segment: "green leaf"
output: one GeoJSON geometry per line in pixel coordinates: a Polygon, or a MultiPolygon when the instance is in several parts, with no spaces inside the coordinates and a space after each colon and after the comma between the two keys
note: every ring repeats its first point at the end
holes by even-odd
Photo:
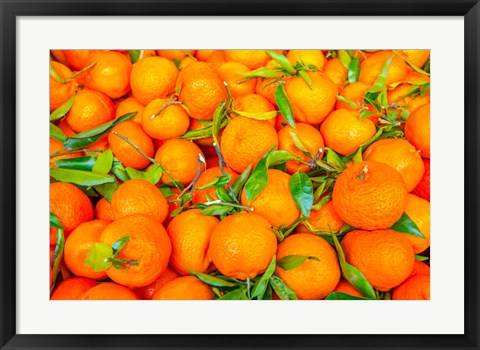
{"type": "Polygon", "coordinates": [[[267,161],[269,154],[276,148],[276,144],[267,152],[257,164],[254,169],[251,176],[248,179],[245,184],[245,193],[249,204],[255,200],[255,199],[266,186],[268,182],[268,170],[267,161]]]}
{"type": "Polygon", "coordinates": [[[191,273],[190,274],[197,278],[203,282],[216,287],[235,287],[237,284],[212,276],[190,270],[187,270],[191,273]]]}
{"type": "Polygon", "coordinates": [[[269,284],[269,280],[270,278],[273,274],[275,270],[276,264],[276,256],[274,255],[269,265],[266,270],[263,274],[261,278],[257,280],[252,290],[251,296],[252,300],[253,298],[257,298],[257,300],[259,300],[263,299],[264,295],[269,284]]]}
{"type": "Polygon", "coordinates": [[[296,134],[293,131],[289,133],[295,146],[296,147],[306,155],[307,157],[312,158],[312,156],[306,147],[296,134]]]}
{"type": "Polygon", "coordinates": [[[141,51],[139,50],[129,50],[128,53],[131,60],[132,64],[134,64],[139,60],[141,51]]]}
{"type": "Polygon", "coordinates": [[[274,290],[281,300],[298,300],[298,298],[294,292],[277,276],[274,275],[270,277],[270,284],[274,290]]]}
{"type": "Polygon", "coordinates": [[[409,116],[411,112],[408,110],[402,110],[400,114],[400,118],[405,122],[407,121],[409,116]]]}
{"type": "Polygon", "coordinates": [[[395,56],[395,54],[388,59],[386,61],[382,67],[381,71],[374,84],[367,92],[367,93],[382,92],[386,90],[386,78],[388,74],[388,70],[390,65],[392,61],[395,56]]]}
{"type": "Polygon", "coordinates": [[[155,185],[156,184],[160,181],[162,174],[162,170],[159,166],[155,165],[151,165],[146,171],[142,171],[129,167],[125,169],[127,174],[130,179],[139,179],[147,181],[155,185]]]}
{"type": "Polygon", "coordinates": [[[252,119],[259,120],[269,120],[276,117],[278,113],[275,111],[257,113],[255,112],[246,112],[234,110],[232,112],[236,115],[241,116],[252,119]]]}
{"type": "Polygon", "coordinates": [[[71,169],[88,171],[92,171],[92,169],[94,165],[97,158],[93,156],[83,156],[83,157],[60,159],[55,161],[55,164],[58,168],[71,169]]]}
{"type": "Polygon", "coordinates": [[[300,77],[304,80],[311,90],[312,86],[311,83],[311,79],[309,75],[303,70],[299,70],[298,73],[300,77]]]}
{"type": "MultiPolygon", "coordinates": [[[[430,76],[430,73],[426,71],[421,69],[416,66],[410,61],[405,57],[402,58],[405,60],[405,61],[414,71],[423,75],[430,76]]],[[[430,68],[429,66],[428,69],[430,68]]]]}
{"type": "Polygon", "coordinates": [[[249,165],[234,181],[232,185],[232,188],[234,192],[235,196],[239,197],[238,196],[240,193],[250,174],[251,170],[251,166],[249,165]]]}
{"type": "Polygon", "coordinates": [[[223,202],[230,203],[234,203],[234,200],[230,195],[225,188],[225,187],[218,186],[214,188],[218,199],[222,201],[223,202]]]}
{"type": "Polygon", "coordinates": [[[55,121],[60,119],[64,117],[68,112],[73,104],[75,96],[75,94],[73,94],[69,99],[56,109],[50,114],[50,121],[55,121]]]}
{"type": "Polygon", "coordinates": [[[356,289],[363,295],[369,298],[376,299],[375,291],[369,282],[360,270],[346,262],[345,256],[342,248],[335,234],[331,233],[332,238],[336,249],[343,277],[356,289]]]}
{"type": "Polygon", "coordinates": [[[332,293],[328,295],[325,299],[326,300],[372,300],[372,299],[355,296],[350,295],[342,292],[332,292],[332,293]]]}
{"type": "Polygon", "coordinates": [[[275,150],[268,156],[267,163],[269,168],[292,160],[296,160],[297,158],[289,152],[285,150],[275,150]]]}
{"type": "Polygon", "coordinates": [[[56,215],[54,213],[50,212],[50,226],[58,228],[63,229],[63,227],[60,221],[56,215]]]}
{"type": "Polygon", "coordinates": [[[362,120],[369,117],[370,116],[377,114],[377,113],[369,111],[365,111],[361,113],[359,119],[362,120]]]}
{"type": "Polygon", "coordinates": [[[85,264],[93,268],[95,272],[105,271],[112,266],[112,262],[107,259],[112,257],[114,253],[112,247],[104,243],[96,243],[92,246],[88,252],[85,260],[85,264]]]}
{"type": "Polygon", "coordinates": [[[262,298],[262,300],[272,300],[273,292],[272,287],[269,285],[268,284],[264,294],[262,298]]]}
{"type": "Polygon", "coordinates": [[[357,82],[359,78],[360,70],[360,58],[355,57],[355,58],[352,59],[348,67],[348,79],[349,83],[357,82]]]}
{"type": "Polygon", "coordinates": [[[111,170],[114,175],[119,179],[124,182],[128,180],[129,180],[128,173],[127,175],[126,170],[121,162],[116,159],[114,159],[113,165],[111,170]]]}
{"type": "Polygon", "coordinates": [[[295,72],[295,70],[286,57],[286,56],[276,53],[278,52],[270,51],[266,51],[266,54],[279,64],[283,69],[288,72],[288,73],[293,75],[295,72]]]}
{"type": "Polygon", "coordinates": [[[214,113],[212,127],[212,136],[214,140],[214,142],[218,145],[220,145],[218,139],[218,135],[221,128],[222,120],[225,114],[227,105],[227,100],[223,100],[216,109],[214,113]]]}
{"type": "Polygon", "coordinates": [[[419,255],[415,255],[415,260],[422,261],[420,262],[426,261],[430,258],[428,257],[419,255]]]}
{"type": "Polygon", "coordinates": [[[334,151],[330,148],[326,147],[325,150],[327,152],[325,161],[330,165],[339,170],[343,170],[345,168],[345,164],[340,156],[334,151]]]}
{"type": "Polygon", "coordinates": [[[338,57],[339,59],[346,69],[348,69],[352,60],[350,54],[345,50],[338,50],[338,57]]]}
{"type": "Polygon", "coordinates": [[[127,121],[133,118],[138,112],[132,112],[115,119],[109,122],[103,124],[97,127],[81,133],[75,135],[67,138],[67,139],[64,143],[64,149],[71,150],[84,147],[89,145],[95,142],[110,131],[114,127],[122,122],[127,121]]]}
{"type": "MultiPolygon", "coordinates": [[[[56,281],[56,279],[61,268],[61,263],[64,252],[64,242],[65,244],[64,232],[63,228],[56,227],[56,244],[53,257],[53,264],[52,271],[53,269],[52,277],[53,281],[56,281]]],[[[52,290],[53,288],[55,286],[52,286],[52,290]]]]}
{"type": "Polygon", "coordinates": [[[110,171],[112,167],[113,163],[113,154],[111,150],[112,149],[107,149],[99,155],[93,167],[92,171],[97,173],[104,174],[108,174],[110,171]]]}
{"type": "Polygon", "coordinates": [[[311,209],[313,204],[313,186],[311,181],[307,174],[301,171],[298,171],[292,175],[290,179],[290,191],[297,206],[305,218],[309,218],[311,209]]]}
{"type": "Polygon", "coordinates": [[[218,300],[246,300],[247,298],[246,291],[244,288],[241,288],[237,289],[227,293],[222,297],[217,299],[218,300]]]}
{"type": "Polygon", "coordinates": [[[94,186],[95,190],[103,196],[106,201],[110,203],[113,195],[116,190],[119,186],[118,182],[116,181],[115,181],[111,183],[107,183],[100,185],[98,185],[94,186]]]}
{"type": "Polygon", "coordinates": [[[430,57],[426,62],[422,68],[423,70],[424,71],[428,73],[430,73],[430,57]]]}
{"type": "Polygon", "coordinates": [[[120,239],[113,243],[112,247],[113,253],[113,257],[116,257],[121,250],[123,249],[126,244],[131,238],[130,236],[126,236],[121,238],[120,239]]]}
{"type": "Polygon", "coordinates": [[[357,151],[352,158],[353,163],[358,163],[363,161],[362,154],[362,149],[360,146],[357,151]]]}
{"type": "Polygon", "coordinates": [[[50,168],[50,175],[58,181],[67,182],[83,186],[93,186],[108,183],[114,182],[115,180],[113,176],[86,171],[80,170],[67,169],[55,168],[50,168]]]}
{"type": "Polygon", "coordinates": [[[165,198],[167,198],[175,195],[175,194],[171,188],[163,185],[160,186],[160,191],[165,198]]]}
{"type": "Polygon", "coordinates": [[[278,84],[278,85],[275,92],[275,100],[280,111],[288,123],[288,124],[294,128],[296,127],[292,109],[291,105],[285,91],[283,84],[278,84]]]}
{"type": "Polygon", "coordinates": [[[227,184],[230,180],[231,179],[231,175],[227,175],[229,174],[225,175],[217,176],[217,178],[209,183],[195,189],[198,190],[202,190],[210,187],[219,186],[223,186],[227,184]]]}
{"type": "Polygon", "coordinates": [[[421,232],[418,227],[412,219],[404,212],[401,217],[390,229],[391,229],[398,232],[410,234],[414,235],[423,239],[425,239],[425,237],[421,232]]]}
{"type": "Polygon", "coordinates": [[[58,141],[62,143],[64,143],[67,138],[68,137],[64,134],[62,130],[52,123],[50,123],[50,137],[51,137],[58,141]]]}
{"type": "Polygon", "coordinates": [[[289,256],[285,256],[277,261],[277,266],[278,266],[285,270],[290,270],[300,266],[301,265],[307,260],[313,260],[320,261],[320,259],[316,257],[312,256],[292,255],[287,255],[289,256]]]}
{"type": "Polygon", "coordinates": [[[345,103],[356,109],[360,108],[359,107],[356,103],[350,100],[345,98],[344,96],[338,95],[336,97],[338,101],[345,103]]]}
{"type": "Polygon", "coordinates": [[[59,75],[54,66],[51,61],[50,64],[50,77],[51,77],[56,81],[59,83],[64,84],[68,83],[67,82],[63,77],[59,75]]]}
{"type": "Polygon", "coordinates": [[[253,71],[239,74],[247,78],[256,78],[254,77],[266,78],[275,79],[280,78],[280,76],[277,72],[272,69],[264,67],[262,67],[253,71]]]}
{"type": "Polygon", "coordinates": [[[233,207],[216,204],[217,205],[213,205],[209,206],[201,211],[202,214],[205,215],[213,216],[218,215],[223,215],[228,213],[234,209],[233,207]]]}

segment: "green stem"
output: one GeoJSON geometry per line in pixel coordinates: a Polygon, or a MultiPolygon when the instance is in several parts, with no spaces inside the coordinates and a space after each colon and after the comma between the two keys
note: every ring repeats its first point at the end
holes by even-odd
{"type": "Polygon", "coordinates": [[[67,82],[71,80],[72,80],[86,71],[92,68],[96,63],[95,61],[89,65],[81,70],[77,72],[68,78],[64,80],[67,82]]]}
{"type": "Polygon", "coordinates": [[[208,206],[217,205],[228,206],[236,208],[238,208],[252,212],[254,211],[254,208],[237,204],[225,202],[223,202],[220,200],[213,200],[215,201],[206,202],[201,204],[208,206]]]}
{"type": "Polygon", "coordinates": [[[202,164],[206,164],[205,160],[201,154],[198,154],[197,160],[198,160],[197,172],[195,177],[191,183],[177,196],[177,199],[180,199],[185,193],[191,189],[193,189],[201,174],[201,172],[202,164]]]}
{"type": "Polygon", "coordinates": [[[138,265],[138,261],[136,260],[129,260],[114,258],[110,257],[105,260],[114,263],[121,264],[125,264],[134,266],[138,265]]]}
{"type": "MultiPolygon", "coordinates": [[[[213,145],[219,160],[219,166],[224,176],[228,175],[225,170],[224,167],[226,165],[228,169],[228,166],[224,159],[220,149],[218,145],[214,142],[213,145]]],[[[227,185],[229,191],[229,195],[233,198],[236,204],[240,204],[236,195],[229,181],[227,185]]]]}

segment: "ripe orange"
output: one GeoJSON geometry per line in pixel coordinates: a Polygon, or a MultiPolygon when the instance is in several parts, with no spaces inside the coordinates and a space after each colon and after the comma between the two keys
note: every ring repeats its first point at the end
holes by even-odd
{"type": "Polygon", "coordinates": [[[251,71],[247,66],[241,63],[237,62],[227,62],[218,67],[218,73],[222,81],[226,82],[233,97],[235,98],[246,95],[255,93],[256,79],[251,79],[247,81],[240,83],[240,81],[244,80],[246,76],[240,75],[243,73],[247,73],[251,71]]]}
{"type": "Polygon", "coordinates": [[[338,215],[335,210],[331,199],[328,203],[323,206],[318,210],[312,210],[310,213],[309,222],[315,227],[320,229],[327,230],[334,232],[338,231],[343,226],[344,222],[338,215]]]}
{"type": "Polygon", "coordinates": [[[97,203],[94,210],[94,216],[96,219],[110,221],[114,221],[115,218],[113,209],[111,205],[106,199],[102,198],[97,203]]]}
{"type": "Polygon", "coordinates": [[[201,210],[196,209],[185,211],[174,217],[166,228],[172,243],[172,251],[170,263],[173,268],[182,275],[187,275],[191,269],[196,272],[205,273],[208,269],[211,263],[210,258],[207,253],[211,235],[213,230],[220,221],[215,217],[201,214],[201,210]]]}
{"type": "Polygon", "coordinates": [[[220,103],[227,98],[227,94],[226,89],[222,81],[210,64],[203,62],[196,62],[189,65],[182,70],[177,81],[177,88],[180,89],[179,100],[187,106],[191,118],[203,120],[212,120],[214,112],[220,103]]]}
{"type": "Polygon", "coordinates": [[[94,90],[84,89],[77,92],[72,106],[67,115],[67,124],[76,132],[81,132],[86,131],[105,123],[113,119],[115,114],[115,108],[113,103],[109,97],[102,93],[94,90]]]}
{"type": "Polygon", "coordinates": [[[415,260],[412,272],[413,273],[409,276],[412,277],[416,275],[423,274],[431,275],[430,274],[430,266],[423,262],[416,260],[415,260]]]}
{"type": "Polygon", "coordinates": [[[132,69],[130,79],[130,83],[133,95],[141,104],[146,105],[155,98],[164,98],[174,92],[176,82],[178,75],[178,70],[172,61],[162,57],[153,56],[144,58],[136,62],[132,69]]]}
{"type": "Polygon", "coordinates": [[[419,68],[422,68],[430,56],[430,50],[402,50],[402,55],[407,59],[414,65],[419,68]]]}
{"type": "Polygon", "coordinates": [[[423,105],[412,112],[409,116],[405,125],[405,135],[406,139],[412,143],[416,149],[420,151],[421,158],[430,158],[430,103],[423,105]]]}
{"type": "MultiPolygon", "coordinates": [[[[170,139],[163,144],[157,151],[155,155],[155,160],[163,166],[170,176],[174,179],[181,182],[182,184],[187,185],[195,178],[198,170],[198,158],[200,154],[203,159],[204,157],[203,153],[196,144],[190,141],[181,139],[170,139]]],[[[162,183],[168,183],[172,181],[172,179],[164,173],[162,176],[162,183]]],[[[204,170],[204,164],[202,164],[201,169],[204,170]]]]}
{"type": "Polygon", "coordinates": [[[132,68],[132,64],[129,58],[125,55],[115,51],[99,51],[92,54],[90,58],[97,63],[92,68],[88,70],[86,81],[87,86],[90,88],[101,92],[113,99],[123,96],[130,91],[130,76],[132,68]]]}
{"type": "Polygon", "coordinates": [[[133,97],[128,97],[119,103],[116,108],[115,118],[134,112],[138,112],[137,113],[131,120],[132,120],[137,123],[141,123],[142,119],[143,112],[145,107],[140,103],[133,97]]]}
{"type": "Polygon", "coordinates": [[[241,203],[246,206],[251,206],[254,210],[255,214],[261,216],[269,222],[272,226],[279,227],[283,225],[288,226],[300,217],[300,212],[296,205],[290,190],[290,185],[289,185],[291,176],[279,170],[271,169],[268,172],[268,182],[266,186],[254,200],[250,204],[247,198],[245,188],[242,192],[241,199],[241,203]]]}
{"type": "Polygon", "coordinates": [[[283,280],[295,293],[299,299],[310,300],[315,300],[322,299],[335,290],[341,276],[341,272],[336,253],[334,249],[327,241],[320,237],[306,233],[297,233],[289,236],[278,245],[277,254],[277,261],[286,256],[297,255],[317,258],[319,260],[308,259],[299,266],[289,270],[285,270],[279,266],[276,267],[275,274],[283,280]]]}
{"type": "Polygon", "coordinates": [[[388,50],[384,50],[372,54],[361,63],[359,81],[367,84],[372,85],[378,77],[384,65],[388,59],[395,55],[390,64],[387,72],[386,83],[387,86],[393,83],[403,80],[407,73],[407,65],[400,54],[394,54],[394,52],[388,50]]]}
{"type": "Polygon", "coordinates": [[[122,269],[118,269],[112,266],[106,270],[107,276],[115,282],[128,287],[139,287],[148,285],[156,280],[166,268],[168,264],[171,252],[171,243],[167,233],[163,226],[156,220],[148,216],[142,215],[129,215],[116,220],[108,225],[103,231],[100,238],[100,242],[112,246],[115,242],[124,237],[129,236],[130,238],[122,250],[118,253],[117,258],[127,260],[134,260],[138,263],[135,265],[128,264],[122,269]]]}
{"type": "MultiPolygon", "coordinates": [[[[301,123],[296,123],[296,127],[295,129],[288,125],[280,129],[278,133],[279,145],[279,150],[285,150],[297,157],[307,162],[311,160],[311,158],[304,154],[302,150],[296,147],[291,133],[295,134],[308,151],[313,158],[319,150],[324,148],[323,138],[319,131],[309,124],[301,123]]],[[[288,174],[292,174],[299,170],[306,172],[310,170],[308,166],[296,161],[288,161],[286,164],[288,174]]]]}
{"type": "Polygon", "coordinates": [[[342,87],[347,77],[348,70],[347,69],[341,62],[338,58],[335,58],[328,60],[324,68],[324,72],[334,83],[339,89],[342,87]]]}
{"type": "Polygon", "coordinates": [[[361,145],[370,139],[375,135],[376,131],[374,123],[369,119],[360,120],[358,117],[358,113],[345,109],[339,109],[332,112],[321,125],[320,130],[325,142],[326,146],[330,148],[344,156],[352,154],[361,145]]]}
{"type": "Polygon", "coordinates": [[[90,289],[82,295],[81,299],[84,300],[140,300],[139,296],[129,289],[123,286],[109,282],[105,282],[107,283],[102,283],[90,289]]]}
{"type": "MultiPolygon", "coordinates": [[[[275,80],[271,78],[257,78],[256,86],[255,89],[255,93],[264,97],[273,105],[276,106],[275,92],[278,86],[279,82],[272,82],[275,80]]],[[[264,67],[272,69],[279,66],[274,60],[270,60],[264,67]]],[[[279,73],[279,78],[281,77],[279,73]]]]}
{"type": "MultiPolygon", "coordinates": [[[[190,120],[189,131],[193,130],[202,129],[206,127],[206,125],[202,124],[207,122],[205,121],[201,121],[196,119],[190,118],[190,120]]],[[[195,143],[201,146],[212,146],[214,141],[212,137],[208,137],[208,136],[203,138],[194,140],[195,143]]],[[[223,132],[223,128],[220,132],[220,133],[223,132]]]]}
{"type": "MultiPolygon", "coordinates": [[[[208,60],[212,55],[216,53],[221,52],[220,50],[197,50],[195,54],[195,57],[200,61],[204,62],[208,60]]],[[[223,55],[223,52],[222,53],[223,55]]]]}
{"type": "Polygon", "coordinates": [[[129,143],[113,133],[116,132],[127,139],[141,150],[145,154],[149,157],[153,157],[154,151],[153,143],[150,137],[145,133],[140,125],[132,121],[126,121],[115,126],[108,135],[108,141],[111,149],[115,157],[121,161],[125,167],[131,167],[137,169],[144,169],[150,162],[150,160],[146,158],[132,146],[129,143]]]}
{"type": "Polygon", "coordinates": [[[307,73],[311,80],[311,87],[301,78],[294,77],[287,79],[285,86],[285,90],[291,105],[293,112],[296,121],[312,124],[318,124],[322,122],[333,109],[337,99],[338,90],[334,82],[325,74],[321,72],[307,73]]]}
{"type": "Polygon", "coordinates": [[[402,176],[406,185],[407,191],[410,192],[415,188],[423,176],[424,170],[424,165],[420,156],[413,146],[408,141],[401,139],[384,139],[375,142],[368,147],[363,154],[363,159],[380,162],[388,165],[397,170],[402,176]]]}
{"type": "Polygon", "coordinates": [[[91,58],[91,54],[95,51],[93,50],[63,50],[63,53],[67,62],[68,62],[69,67],[76,70],[80,70],[86,67],[93,62],[91,58]]]}
{"type": "Polygon", "coordinates": [[[408,194],[407,199],[407,204],[405,212],[413,221],[416,224],[420,231],[425,237],[425,239],[410,234],[406,234],[406,236],[410,241],[413,247],[415,254],[418,254],[426,250],[430,245],[430,202],[422,198],[416,196],[412,194],[408,194]]]}
{"type": "Polygon", "coordinates": [[[195,55],[195,50],[156,50],[158,56],[166,58],[170,60],[176,59],[177,60],[181,60],[186,57],[187,57],[187,53],[191,55],[195,55]]]}
{"type": "Polygon", "coordinates": [[[87,278],[83,278],[79,277],[78,278],[74,277],[75,278],[70,278],[63,281],[56,287],[51,296],[50,300],[80,300],[83,294],[98,284],[96,281],[87,278]]]}
{"type": "Polygon", "coordinates": [[[304,63],[308,65],[313,65],[319,70],[323,70],[327,60],[326,59],[321,50],[289,50],[286,56],[289,62],[294,66],[297,62],[304,63]]]}
{"type": "Polygon", "coordinates": [[[364,96],[366,92],[370,87],[369,85],[358,81],[349,84],[344,87],[339,94],[341,96],[355,103],[359,107],[356,108],[347,103],[338,100],[335,107],[337,110],[341,108],[356,111],[362,107],[364,100],[364,96]]]}
{"type": "Polygon", "coordinates": [[[274,145],[278,145],[278,140],[275,128],[269,123],[262,123],[261,121],[239,116],[230,121],[225,128],[221,137],[221,151],[228,166],[236,172],[241,173],[250,165],[254,167],[257,163],[274,145]]]}
{"type": "Polygon", "coordinates": [[[243,280],[247,278],[252,278],[265,271],[272,259],[277,249],[277,241],[276,236],[270,226],[269,222],[262,217],[258,215],[250,213],[238,213],[226,217],[214,229],[210,240],[209,253],[212,261],[218,269],[223,275],[243,280]]]}
{"type": "Polygon", "coordinates": [[[407,280],[394,289],[392,295],[392,300],[430,300],[430,275],[417,275],[407,279],[407,280]]]}
{"type": "MultiPolygon", "coordinates": [[[[209,168],[201,174],[199,178],[195,184],[192,198],[192,202],[195,204],[207,202],[207,194],[213,200],[217,200],[218,198],[216,194],[216,187],[209,187],[204,189],[198,190],[198,188],[208,184],[214,181],[223,174],[219,166],[214,166],[209,168]]],[[[227,174],[231,175],[230,184],[234,184],[233,183],[238,175],[227,168],[225,170],[227,174]]],[[[225,185],[225,189],[227,189],[228,185],[225,185]]],[[[216,163],[218,165],[218,159],[216,163]]]]}
{"type": "Polygon", "coordinates": [[[167,267],[159,277],[159,278],[152,283],[146,286],[131,289],[144,300],[152,300],[153,294],[166,284],[171,281],[181,276],[169,266],[167,267]]]}
{"type": "Polygon", "coordinates": [[[387,92],[388,102],[390,105],[394,103],[399,106],[408,110],[412,112],[419,107],[430,102],[430,94],[423,96],[409,97],[407,96],[409,92],[413,86],[405,84],[404,85],[400,85],[393,90],[387,92]]]}
{"type": "Polygon", "coordinates": [[[79,224],[92,220],[93,216],[93,207],[87,195],[74,185],[62,182],[56,182],[51,184],[50,185],[50,211],[57,216],[64,229],[65,236],[68,236],[79,224]]]}
{"type": "Polygon", "coordinates": [[[395,222],[399,220],[405,210],[407,201],[407,192],[405,184],[400,173],[391,167],[385,164],[373,161],[363,161],[348,166],[338,177],[334,187],[332,196],[333,204],[335,210],[342,220],[354,227],[367,230],[385,229],[391,227],[395,222]]]}
{"type": "Polygon", "coordinates": [[[205,60],[205,62],[210,63],[215,70],[218,70],[219,67],[226,62],[224,52],[223,50],[217,50],[205,60]]]}
{"type": "Polygon", "coordinates": [[[359,230],[355,230],[346,234],[341,243],[347,262],[351,264],[360,270],[374,288],[380,291],[387,291],[399,285],[409,277],[413,269],[414,261],[414,253],[410,243],[404,234],[390,230],[363,231],[359,230]]]}
{"type": "Polygon", "coordinates": [[[152,300],[213,300],[215,296],[213,292],[209,286],[193,276],[183,276],[170,281],[153,294],[152,300]]]}
{"type": "Polygon", "coordinates": [[[64,54],[63,50],[50,50],[51,55],[55,58],[55,60],[65,65],[68,65],[68,63],[64,54]]]}
{"type": "MultiPolygon", "coordinates": [[[[240,97],[234,100],[232,108],[236,111],[240,112],[257,113],[267,113],[276,111],[275,107],[264,97],[260,95],[254,94],[249,94],[240,97]]],[[[264,123],[271,123],[274,127],[276,124],[276,113],[274,117],[267,120],[261,121],[264,123]]]]}
{"type": "Polygon", "coordinates": [[[109,223],[109,221],[97,220],[93,220],[79,225],[68,237],[65,243],[64,250],[64,256],[65,262],[70,271],[77,276],[82,277],[86,277],[95,280],[101,280],[107,277],[104,271],[95,272],[92,267],[89,266],[84,262],[90,249],[94,244],[98,242],[103,230],[109,223]]]}
{"type": "Polygon", "coordinates": [[[422,178],[417,186],[412,192],[412,194],[414,194],[421,198],[425,199],[429,201],[430,201],[430,160],[428,159],[422,159],[423,161],[425,170],[423,175],[422,178]]]}
{"type": "Polygon", "coordinates": [[[341,278],[339,282],[335,288],[334,292],[341,292],[352,296],[363,297],[365,297],[363,295],[348,282],[345,279],[341,278]]]}
{"type": "Polygon", "coordinates": [[[116,219],[135,214],[141,214],[150,217],[159,223],[162,223],[165,219],[168,213],[168,202],[156,186],[146,180],[132,179],[123,183],[117,188],[112,197],[111,204],[114,214],[115,219],[116,219]]]}
{"type": "Polygon", "coordinates": [[[245,65],[250,69],[254,70],[262,66],[267,62],[269,58],[264,50],[225,50],[224,52],[225,58],[227,62],[233,61],[241,63],[245,65]]]}
{"type": "Polygon", "coordinates": [[[176,104],[167,105],[170,100],[166,99],[154,99],[145,107],[141,121],[143,129],[150,137],[161,140],[166,140],[178,137],[184,134],[188,130],[190,123],[190,119],[184,108],[176,104]]]}
{"type": "MultiPolygon", "coordinates": [[[[51,112],[59,107],[64,103],[74,94],[77,89],[77,83],[75,79],[69,81],[64,84],[57,81],[50,76],[50,112],[51,112]]],[[[58,75],[65,79],[68,78],[73,74],[71,70],[66,66],[60,63],[54,61],[50,61],[58,75]]]]}

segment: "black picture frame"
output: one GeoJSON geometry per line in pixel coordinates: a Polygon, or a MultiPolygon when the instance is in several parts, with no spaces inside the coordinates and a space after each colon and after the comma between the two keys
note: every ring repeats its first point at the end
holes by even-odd
{"type": "Polygon", "coordinates": [[[0,216],[1,229],[0,238],[0,269],[1,273],[0,298],[0,349],[105,349],[109,348],[136,349],[196,349],[200,348],[213,349],[237,348],[242,349],[418,349],[479,349],[479,284],[480,248],[478,236],[479,192],[478,182],[479,159],[479,119],[480,6],[478,0],[390,0],[302,0],[298,1],[286,0],[269,1],[265,0],[142,0],[138,1],[104,0],[97,1],[33,0],[0,0],[1,32],[0,82],[1,86],[0,101],[1,112],[0,119],[1,142],[0,147],[0,190],[2,201],[0,216]],[[465,253],[465,333],[461,335],[246,335],[54,335],[17,334],[16,329],[16,187],[16,101],[16,17],[21,16],[71,16],[83,16],[205,15],[218,16],[240,15],[321,16],[463,16],[465,39],[465,253]]]}

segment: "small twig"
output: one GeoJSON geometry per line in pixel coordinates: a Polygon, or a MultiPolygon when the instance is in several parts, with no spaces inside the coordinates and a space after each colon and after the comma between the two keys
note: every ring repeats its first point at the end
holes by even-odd
{"type": "Polygon", "coordinates": [[[160,109],[159,111],[151,116],[149,117],[152,119],[154,119],[156,117],[161,115],[161,114],[168,106],[176,104],[181,104],[181,102],[177,101],[177,97],[175,96],[173,96],[173,98],[165,103],[160,109]]]}
{"type": "Polygon", "coordinates": [[[85,72],[86,71],[92,68],[96,63],[96,61],[95,61],[91,63],[91,64],[79,71],[74,74],[66,79],[65,78],[66,82],[67,82],[74,79],[78,76],[85,72]]]}
{"type": "Polygon", "coordinates": [[[202,164],[206,164],[206,162],[202,155],[199,153],[197,158],[198,162],[197,171],[196,175],[192,182],[186,187],[184,189],[177,197],[177,199],[180,199],[185,193],[191,189],[193,189],[201,174],[202,164]]]}
{"type": "Polygon", "coordinates": [[[320,158],[323,152],[323,148],[319,148],[319,149],[313,158],[307,164],[310,169],[314,169],[317,165],[317,162],[320,158]]]}
{"type": "MultiPolygon", "coordinates": [[[[223,175],[228,175],[225,170],[224,167],[225,165],[230,171],[230,169],[224,159],[220,149],[218,145],[214,142],[213,145],[219,160],[219,166],[221,170],[223,175]]],[[[230,196],[232,197],[237,204],[240,204],[230,183],[229,181],[227,184],[230,196]]]]}
{"type": "Polygon", "coordinates": [[[202,204],[207,206],[218,205],[227,206],[243,209],[252,212],[254,211],[254,208],[237,204],[225,202],[223,202],[220,200],[213,200],[215,201],[211,201],[203,203],[202,204]]]}

